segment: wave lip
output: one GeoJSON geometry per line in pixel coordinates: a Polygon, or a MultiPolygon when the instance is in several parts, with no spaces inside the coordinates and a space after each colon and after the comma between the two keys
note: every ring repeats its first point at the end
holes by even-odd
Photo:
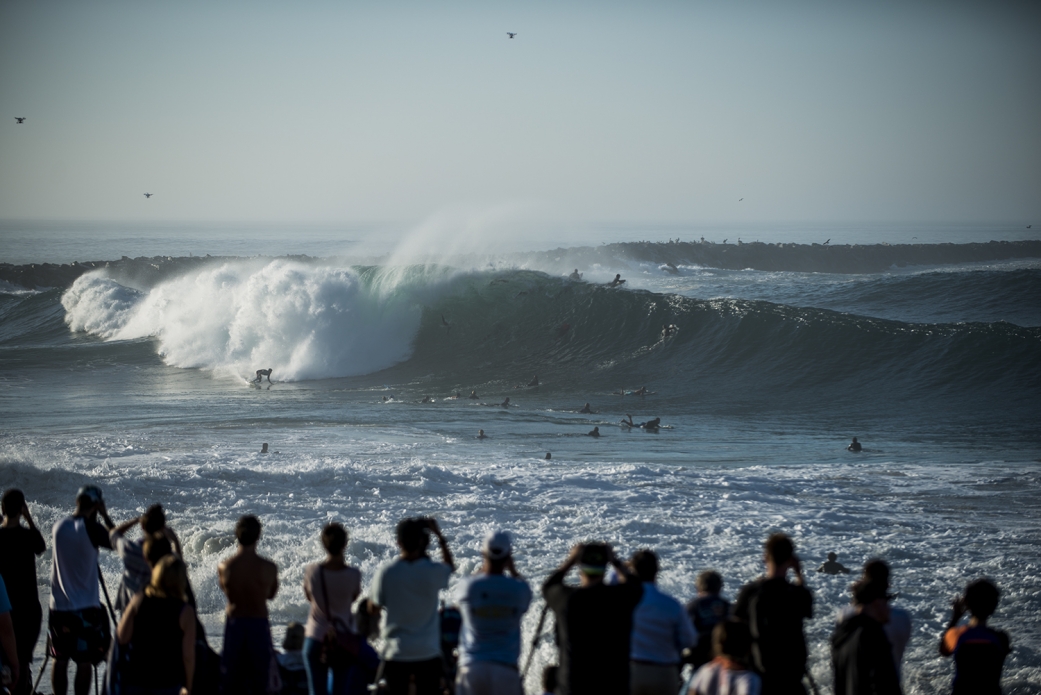
{"type": "Polygon", "coordinates": [[[163,360],[171,366],[206,369],[245,377],[258,368],[273,368],[277,380],[300,380],[371,373],[408,359],[422,311],[408,293],[378,291],[354,270],[280,259],[271,261],[238,261],[209,266],[161,283],[146,292],[135,291],[95,272],[80,276],[61,298],[71,330],[90,333],[109,340],[157,339],[163,360]]]}

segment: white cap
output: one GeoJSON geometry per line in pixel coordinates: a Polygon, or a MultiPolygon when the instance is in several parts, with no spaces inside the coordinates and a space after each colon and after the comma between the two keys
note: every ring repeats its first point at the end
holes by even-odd
{"type": "Polygon", "coordinates": [[[501,531],[492,531],[486,536],[482,546],[482,553],[490,559],[495,560],[503,559],[511,555],[512,547],[511,540],[508,533],[501,531]]]}

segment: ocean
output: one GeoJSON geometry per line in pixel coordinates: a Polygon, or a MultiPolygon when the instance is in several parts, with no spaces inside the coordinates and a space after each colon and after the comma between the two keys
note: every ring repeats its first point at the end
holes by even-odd
{"type": "MultiPolygon", "coordinates": [[[[361,567],[366,586],[378,565],[394,556],[393,525],[407,515],[437,516],[464,575],[480,567],[479,542],[491,528],[514,534],[518,569],[536,586],[561,562],[574,542],[605,539],[623,555],[649,547],[661,557],[660,587],[684,601],[693,596],[696,573],[711,568],[723,574],[728,597],[761,572],[761,544],[773,530],[792,535],[815,597],[814,618],[806,623],[812,674],[823,693],[831,692],[828,639],[852,578],[813,573],[829,551],[853,571],[876,555],[891,563],[896,603],[912,614],[913,634],[902,668],[906,694],[947,693],[954,665],[936,654],[952,598],[971,580],[989,575],[1003,591],[993,624],[1009,631],[1013,645],[1003,680],[1006,693],[1041,693],[1041,246],[1023,228],[931,225],[609,229],[474,242],[474,236],[422,238],[366,228],[221,227],[3,223],[0,237],[0,488],[20,487],[43,530],[70,512],[79,485],[99,483],[117,523],[160,501],[183,542],[204,625],[219,647],[224,601],[216,582],[216,563],[233,551],[232,527],[240,514],[256,513],[264,525],[260,550],[279,564],[282,586],[271,608],[276,641],[289,620],[304,621],[303,566],[322,557],[319,529],[333,519],[349,528],[348,561],[361,567]],[[656,433],[619,425],[628,414],[637,422],[660,416],[664,427],[656,433]],[[273,385],[248,383],[259,368],[272,368],[273,385]],[[858,455],[844,449],[854,435],[865,445],[858,455]],[[616,273],[627,283],[607,287],[616,273]]],[[[547,628],[525,686],[530,694],[555,653],[547,628]]],[[[102,568],[110,592],[118,584],[119,560],[103,553],[102,568]]],[[[49,597],[50,551],[38,561],[41,601],[49,597]]],[[[525,618],[525,645],[532,639],[542,602],[538,598],[525,618]]]]}

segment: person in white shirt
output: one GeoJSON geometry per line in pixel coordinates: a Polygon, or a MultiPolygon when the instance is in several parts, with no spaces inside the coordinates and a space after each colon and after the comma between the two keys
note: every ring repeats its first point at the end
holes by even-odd
{"type": "Polygon", "coordinates": [[[750,668],[749,659],[752,643],[750,628],[746,623],[731,619],[717,624],[712,633],[713,651],[715,658],[702,666],[692,674],[681,690],[679,695],[759,695],[762,691],[761,677],[750,668]]]}
{"type": "Polygon", "coordinates": [[[68,688],[68,663],[70,659],[77,664],[74,688],[75,695],[87,695],[90,689],[92,667],[104,660],[111,641],[110,619],[101,606],[99,595],[98,547],[111,548],[109,532],[114,526],[107,513],[100,488],[89,484],[77,492],[75,514],[56,523],[53,528],[52,546],[53,550],[48,626],[54,663],[52,674],[52,687],[55,695],[66,695],[68,688]],[[105,523],[104,527],[96,520],[99,515],[105,523]]]}
{"type": "MultiPolygon", "coordinates": [[[[889,605],[889,620],[883,625],[883,629],[892,648],[892,655],[898,678],[901,676],[901,667],[903,654],[910,639],[912,630],[910,613],[905,609],[889,605]]],[[[862,579],[879,582],[889,589],[890,568],[887,563],[878,557],[870,560],[864,565],[862,579]]],[[[856,606],[848,605],[841,609],[837,617],[837,623],[841,623],[857,614],[856,606]]]]}
{"type": "Polygon", "coordinates": [[[415,678],[415,695],[437,695],[440,691],[443,673],[438,605],[439,592],[447,587],[449,578],[455,567],[448,545],[435,520],[431,518],[414,518],[400,521],[395,532],[401,555],[378,569],[370,590],[369,612],[376,614],[385,611],[383,629],[384,645],[382,657],[389,695],[407,695],[410,681],[415,678]],[[431,534],[438,539],[444,562],[434,562],[426,554],[431,534]]]}
{"type": "Polygon", "coordinates": [[[523,687],[517,667],[521,646],[521,621],[531,602],[532,592],[528,584],[517,571],[513,563],[511,538],[505,531],[492,531],[484,540],[481,550],[483,561],[481,573],[463,579],[456,588],[454,595],[462,616],[462,629],[459,647],[459,668],[456,681],[456,695],[523,695],[523,687]]]}
{"type": "Polygon", "coordinates": [[[658,559],[653,551],[644,549],[635,552],[629,563],[634,573],[643,583],[643,595],[634,611],[630,647],[630,695],[675,695],[679,684],[683,650],[694,646],[697,642],[697,634],[682,604],[674,598],[658,590],[654,582],[659,569],[658,559]]]}

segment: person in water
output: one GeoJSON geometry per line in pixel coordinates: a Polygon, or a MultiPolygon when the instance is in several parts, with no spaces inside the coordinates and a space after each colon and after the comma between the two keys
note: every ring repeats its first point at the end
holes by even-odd
{"type": "Polygon", "coordinates": [[[676,332],[677,328],[674,324],[663,324],[663,328],[661,334],[663,338],[668,337],[672,335],[676,332]]]}
{"type": "Polygon", "coordinates": [[[536,374],[530,382],[526,385],[530,387],[534,386],[538,386],[539,382],[537,374],[536,374]]]}
{"type": "Polygon", "coordinates": [[[862,445],[858,441],[857,437],[854,436],[851,443],[848,445],[847,450],[851,452],[858,452],[862,451],[862,445]]]}
{"type": "Polygon", "coordinates": [[[511,398],[507,397],[506,398],[500,405],[500,406],[505,408],[510,406],[510,399],[511,398]]]}
{"type": "Polygon", "coordinates": [[[475,390],[472,390],[470,396],[469,394],[469,399],[477,400],[479,397],[475,390]]]}
{"type": "Polygon", "coordinates": [[[608,287],[615,287],[623,284],[627,281],[621,278],[620,274],[616,274],[615,279],[608,283],[608,287]]]}
{"type": "Polygon", "coordinates": [[[584,406],[579,412],[581,414],[592,414],[593,411],[591,410],[590,403],[587,402],[584,406]]]}
{"type": "Polygon", "coordinates": [[[595,437],[596,438],[600,437],[599,427],[597,425],[593,430],[587,433],[587,436],[595,437]]]}
{"type": "Polygon", "coordinates": [[[837,554],[833,552],[829,552],[827,556],[827,561],[822,564],[816,571],[820,573],[823,573],[831,575],[840,574],[849,574],[850,570],[846,567],[837,561],[837,554]]]}
{"type": "Polygon", "coordinates": [[[574,271],[569,277],[572,280],[581,280],[583,274],[579,273],[579,272],[577,268],[575,268],[574,271]]]}
{"type": "Polygon", "coordinates": [[[649,392],[646,386],[642,386],[641,388],[636,390],[632,392],[632,395],[638,395],[640,396],[648,394],[649,392]]]}
{"type": "Polygon", "coordinates": [[[265,454],[269,453],[269,444],[267,443],[262,443],[262,448],[260,452],[261,454],[265,454]]]}
{"type": "Polygon", "coordinates": [[[654,419],[639,423],[634,423],[630,414],[626,414],[627,420],[623,418],[622,423],[632,428],[642,428],[646,430],[651,430],[655,431],[659,429],[661,418],[654,418],[654,419]]]}
{"type": "Polygon", "coordinates": [[[254,383],[262,383],[263,378],[267,376],[268,384],[272,383],[270,377],[273,370],[271,367],[267,369],[260,369],[256,370],[256,378],[254,379],[254,383]]]}
{"type": "Polygon", "coordinates": [[[478,434],[477,439],[483,439],[487,438],[483,429],[480,429],[478,434]]]}

